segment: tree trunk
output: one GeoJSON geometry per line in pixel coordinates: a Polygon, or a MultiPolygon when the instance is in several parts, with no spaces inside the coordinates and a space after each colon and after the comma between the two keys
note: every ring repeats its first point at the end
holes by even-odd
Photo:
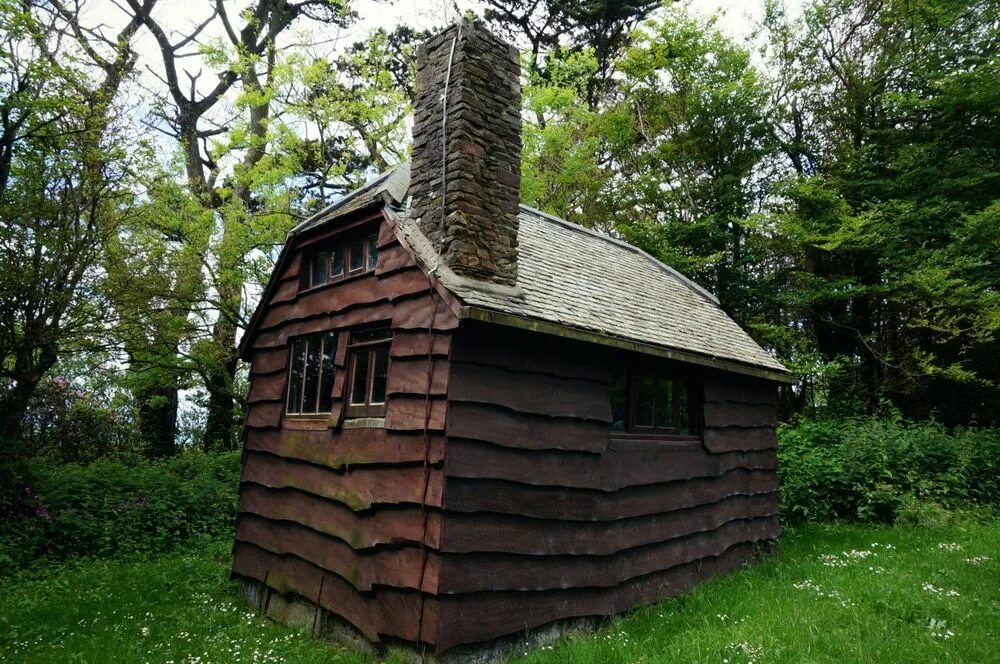
{"type": "Polygon", "coordinates": [[[146,443],[148,457],[167,457],[176,454],[176,430],[178,410],[178,389],[174,386],[158,386],[141,391],[136,396],[139,413],[139,427],[142,440],[146,443]]]}

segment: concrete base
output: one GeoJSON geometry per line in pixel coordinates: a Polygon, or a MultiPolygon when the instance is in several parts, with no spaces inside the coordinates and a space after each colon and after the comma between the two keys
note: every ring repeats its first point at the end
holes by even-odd
{"type": "Polygon", "coordinates": [[[455,647],[441,654],[421,652],[412,644],[404,642],[373,644],[357,629],[339,617],[301,597],[279,594],[256,580],[241,578],[240,583],[242,592],[250,604],[263,614],[277,622],[309,632],[313,637],[338,643],[381,658],[391,650],[410,664],[492,664],[515,655],[519,655],[552,643],[569,634],[593,631],[606,619],[597,617],[575,618],[558,621],[514,635],[503,637],[486,642],[455,647]]]}

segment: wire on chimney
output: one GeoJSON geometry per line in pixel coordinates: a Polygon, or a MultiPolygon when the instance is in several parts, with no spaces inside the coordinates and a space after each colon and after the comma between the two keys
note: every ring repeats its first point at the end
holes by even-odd
{"type": "Polygon", "coordinates": [[[441,214],[438,238],[437,238],[439,249],[443,246],[445,231],[446,203],[446,171],[447,149],[447,129],[448,95],[453,58],[458,35],[456,30],[456,35],[452,40],[442,98],[442,152],[441,175],[441,214]]]}

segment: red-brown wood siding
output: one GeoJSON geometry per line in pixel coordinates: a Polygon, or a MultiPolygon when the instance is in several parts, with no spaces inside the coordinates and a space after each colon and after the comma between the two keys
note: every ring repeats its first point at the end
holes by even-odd
{"type": "Polygon", "coordinates": [[[778,536],[774,433],[774,385],[718,372],[702,374],[698,383],[704,390],[703,436],[685,439],[641,438],[609,433],[609,386],[613,368],[627,358],[617,351],[496,327],[468,324],[453,334],[449,385],[438,589],[439,612],[436,645],[439,650],[520,632],[558,619],[609,614],[679,593],[706,577],[735,568],[752,557],[756,543],[778,536]]]}
{"type": "MultiPolygon", "coordinates": [[[[374,642],[389,637],[434,644],[437,605],[434,597],[439,577],[444,446],[451,332],[458,324],[449,307],[397,240],[388,221],[381,221],[378,265],[373,273],[302,292],[300,275],[301,253],[295,253],[277,280],[250,343],[250,391],[233,569],[234,574],[256,580],[281,593],[294,593],[344,618],[374,642]],[[346,332],[356,325],[387,322],[395,331],[390,349],[386,428],[340,428],[345,383],[345,343],[338,343],[332,416],[286,416],[284,412],[290,337],[333,329],[346,332]]],[[[323,242],[309,238],[303,245],[323,242]]]]}

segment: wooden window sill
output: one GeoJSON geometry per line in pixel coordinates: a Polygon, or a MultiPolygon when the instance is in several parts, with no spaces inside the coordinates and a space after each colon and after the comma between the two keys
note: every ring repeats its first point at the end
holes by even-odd
{"type": "Polygon", "coordinates": [[[356,417],[345,419],[341,425],[341,429],[358,429],[381,428],[385,427],[385,417],[356,417]]]}

